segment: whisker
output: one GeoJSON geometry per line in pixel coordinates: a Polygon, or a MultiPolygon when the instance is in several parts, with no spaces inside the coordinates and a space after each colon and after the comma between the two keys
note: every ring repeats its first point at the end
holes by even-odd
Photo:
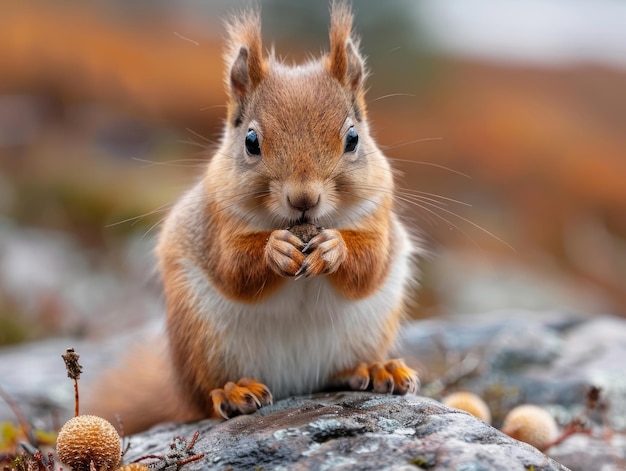
{"type": "Polygon", "coordinates": [[[469,179],[473,179],[470,175],[464,173],[446,166],[432,162],[421,161],[406,159],[392,158],[388,157],[389,160],[395,162],[409,163],[412,164],[428,166],[439,168],[445,170],[463,177],[469,179]]]}
{"type": "MultiPolygon", "coordinates": [[[[414,164],[419,165],[430,166],[442,169],[461,176],[469,179],[473,178],[469,175],[464,173],[446,166],[432,162],[421,161],[417,160],[396,158],[384,155],[389,162],[397,162],[414,164]]],[[[441,140],[444,138],[423,138],[396,145],[390,146],[382,146],[380,147],[386,150],[389,150],[406,145],[414,143],[424,141],[437,140],[441,140]]],[[[374,154],[379,151],[375,149],[365,154],[364,157],[374,154]]],[[[397,169],[392,168],[392,171],[397,170],[397,169]]]]}
{"type": "MultiPolygon", "coordinates": [[[[264,203],[263,202],[259,202],[259,203],[251,208],[251,209],[241,216],[243,219],[247,219],[250,214],[256,211],[257,208],[262,207],[264,203]]],[[[263,198],[261,197],[266,196],[270,193],[268,191],[266,195],[260,194],[255,197],[256,198],[263,198]]]]}
{"type": "Polygon", "coordinates": [[[210,150],[209,146],[198,142],[192,139],[180,139],[176,141],[177,143],[199,147],[204,150],[210,150]]]}
{"type": "Polygon", "coordinates": [[[163,218],[161,218],[147,229],[145,233],[141,236],[140,240],[144,240],[151,232],[151,231],[162,223],[164,222],[165,218],[164,216],[163,218]]]}
{"type": "MultiPolygon", "coordinates": [[[[488,235],[501,243],[513,251],[517,252],[515,248],[502,239],[486,229],[461,215],[442,206],[444,203],[425,196],[407,193],[387,191],[387,193],[392,195],[396,200],[413,205],[421,209],[450,225],[460,232],[479,248],[479,244],[468,234],[457,225],[431,208],[438,210],[457,218],[488,235]]],[[[376,204],[376,202],[368,198],[365,198],[355,194],[343,191],[338,191],[337,193],[347,194],[352,197],[356,198],[376,204]]],[[[375,187],[371,187],[360,185],[359,189],[374,189],[375,187]]],[[[461,204],[465,203],[450,199],[452,201],[461,204]]],[[[379,187],[377,191],[381,190],[379,187]]]]}
{"type": "MultiPolygon", "coordinates": [[[[267,170],[272,178],[275,180],[278,180],[278,176],[274,170],[269,166],[265,160],[266,159],[261,159],[261,162],[267,170]]],[[[257,173],[261,174],[260,172],[257,173]]]]}
{"type": "MultiPolygon", "coordinates": [[[[418,194],[411,194],[410,192],[396,191],[389,189],[382,188],[373,186],[365,185],[359,184],[361,185],[352,185],[353,190],[370,190],[388,195],[390,195],[393,199],[397,196],[403,196],[406,198],[413,198],[419,200],[429,201],[435,204],[446,206],[445,201],[440,201],[436,199],[426,196],[418,194]]],[[[356,198],[362,198],[358,195],[354,195],[356,198]]]]}
{"type": "Polygon", "coordinates": [[[399,197],[401,201],[411,204],[423,210],[428,214],[442,221],[456,229],[475,245],[478,249],[482,251],[482,249],[475,239],[471,237],[468,233],[452,222],[432,209],[424,205],[429,205],[449,213],[453,215],[459,216],[453,213],[433,204],[426,202],[418,202],[414,200],[406,199],[399,197]]]}
{"type": "MultiPolygon", "coordinates": [[[[414,194],[425,195],[434,198],[439,198],[439,199],[470,207],[472,206],[471,204],[449,197],[437,194],[413,189],[405,187],[401,187],[397,186],[395,191],[403,191],[407,193],[414,194]]],[[[345,175],[349,175],[351,172],[356,172],[360,169],[354,168],[350,169],[345,169],[338,173],[332,176],[332,178],[337,178],[345,175]]],[[[373,185],[365,185],[360,182],[357,186],[362,189],[369,189],[377,191],[384,190],[381,187],[373,185]]]]}
{"type": "Polygon", "coordinates": [[[177,32],[173,32],[174,35],[183,40],[191,43],[197,46],[201,45],[196,41],[184,36],[181,34],[177,32]]]}
{"type": "MultiPolygon", "coordinates": [[[[404,188],[399,191],[404,194],[409,194],[415,197],[423,197],[430,201],[438,201],[437,199],[442,200],[471,208],[474,206],[470,203],[465,202],[452,198],[428,192],[416,190],[404,189],[404,188]]],[[[443,201],[439,201],[442,204],[446,205],[443,201]]]]}
{"type": "MultiPolygon", "coordinates": [[[[269,178],[275,180],[275,181],[279,180],[278,173],[267,163],[265,159],[261,159],[260,162],[267,170],[269,174],[269,178]]],[[[230,159],[236,158],[232,156],[217,149],[215,155],[220,155],[230,159]]],[[[268,176],[257,170],[252,169],[257,173],[263,177],[268,179],[268,176]]]]}
{"type": "MultiPolygon", "coordinates": [[[[242,199],[250,196],[254,196],[262,193],[262,191],[253,191],[241,192],[237,189],[227,188],[229,189],[221,189],[209,192],[205,192],[192,198],[186,197],[185,200],[186,205],[180,206],[183,208],[199,202],[208,197],[214,197],[219,196],[224,199],[238,198],[242,199]],[[228,195],[228,192],[233,192],[233,195],[228,195]]],[[[178,203],[175,201],[163,204],[154,209],[140,215],[128,218],[108,224],[103,227],[107,228],[116,226],[133,221],[132,222],[132,226],[136,224],[141,220],[149,216],[167,211],[168,211],[178,203]]]]}
{"type": "MultiPolygon", "coordinates": [[[[420,207],[419,202],[418,204],[419,198],[417,201],[404,197],[400,194],[394,192],[390,190],[384,192],[391,196],[395,202],[407,203],[415,206],[420,207]]],[[[343,192],[346,194],[350,194],[352,197],[360,199],[371,202],[371,203],[388,209],[397,216],[401,217],[402,215],[397,211],[392,208],[388,208],[375,201],[347,192],[343,192]]],[[[429,219],[432,223],[436,225],[436,220],[431,218],[428,214],[429,219]]],[[[433,206],[438,207],[435,203],[438,201],[433,200],[433,206]]]]}
{"type": "Polygon", "coordinates": [[[410,201],[428,202],[435,206],[443,208],[448,204],[444,201],[439,201],[439,200],[422,195],[418,195],[407,193],[401,192],[397,192],[395,196],[401,196],[407,201],[412,200],[410,201]]]}
{"type": "MultiPolygon", "coordinates": [[[[261,197],[269,195],[269,191],[265,190],[261,191],[257,191],[246,194],[239,198],[240,195],[236,195],[231,198],[238,198],[232,203],[228,204],[225,206],[221,206],[216,212],[219,213],[227,210],[239,204],[247,199],[248,197],[253,196],[256,198],[261,198],[261,197]]],[[[262,205],[260,204],[256,206],[255,205],[254,209],[262,205]]],[[[245,215],[249,214],[249,210],[245,215]]]]}
{"type": "Polygon", "coordinates": [[[160,166],[182,168],[190,168],[199,167],[204,166],[202,165],[207,163],[201,159],[182,159],[170,161],[157,161],[133,157],[132,156],[131,160],[146,164],[146,167],[151,167],[160,166]],[[196,162],[193,164],[182,164],[179,162],[196,162]],[[198,163],[202,162],[203,164],[198,163]]]}
{"type": "MultiPolygon", "coordinates": [[[[468,203],[449,197],[437,194],[404,187],[396,187],[396,192],[403,193],[408,196],[419,197],[425,198],[426,200],[439,203],[443,205],[447,202],[453,203],[469,207],[473,206],[468,203]],[[442,200],[444,201],[437,201],[442,200]]],[[[393,196],[395,191],[391,190],[387,190],[378,186],[372,185],[368,185],[360,183],[352,186],[356,189],[379,191],[385,191],[393,196]]],[[[335,178],[349,174],[353,169],[346,169],[332,177],[335,178]]]]}
{"type": "Polygon", "coordinates": [[[443,137],[428,137],[426,138],[420,138],[388,145],[380,145],[379,147],[383,150],[391,150],[410,145],[422,142],[435,141],[445,140],[443,137]]]}
{"type": "MultiPolygon", "coordinates": [[[[470,220],[454,212],[439,206],[433,204],[426,201],[422,201],[423,204],[433,206],[442,211],[463,221],[467,223],[498,241],[516,253],[517,251],[515,248],[505,241],[486,229],[470,220]]],[[[449,220],[448,223],[452,224],[449,220]]]]}
{"type": "Polygon", "coordinates": [[[213,105],[200,108],[200,111],[205,111],[210,109],[221,108],[227,108],[227,105],[223,104],[218,104],[220,105],[213,105]]]}
{"type": "Polygon", "coordinates": [[[203,140],[212,145],[214,145],[217,143],[216,142],[204,136],[196,131],[195,131],[190,128],[185,128],[186,131],[203,140]]]}
{"type": "Polygon", "coordinates": [[[416,97],[416,95],[415,94],[403,93],[391,93],[393,94],[389,94],[378,97],[368,101],[371,103],[384,99],[394,97],[416,97]]]}
{"type": "MultiPolygon", "coordinates": [[[[342,190],[337,190],[336,193],[339,194],[346,195],[360,200],[369,202],[376,206],[386,209],[390,211],[395,214],[395,212],[393,208],[386,206],[383,204],[377,201],[358,195],[355,194],[351,192],[342,190]]],[[[356,209],[353,211],[356,212],[356,209]]]]}
{"type": "Polygon", "coordinates": [[[174,206],[175,202],[169,202],[156,208],[146,213],[119,221],[112,223],[107,224],[103,227],[108,228],[120,225],[129,222],[133,221],[132,225],[134,225],[144,218],[148,216],[162,212],[167,210],[174,206]]]}

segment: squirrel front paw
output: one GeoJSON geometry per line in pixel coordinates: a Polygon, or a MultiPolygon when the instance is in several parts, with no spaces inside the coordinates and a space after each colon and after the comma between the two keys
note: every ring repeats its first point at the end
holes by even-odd
{"type": "Polygon", "coordinates": [[[248,378],[242,378],[237,383],[229,382],[225,385],[223,389],[215,389],[210,392],[213,404],[214,415],[228,419],[237,415],[254,413],[261,407],[273,404],[272,394],[264,384],[248,378]]]}
{"type": "Polygon", "coordinates": [[[271,233],[269,238],[265,247],[265,260],[269,267],[277,274],[283,276],[294,276],[301,268],[306,256],[303,252],[305,245],[298,237],[287,230],[276,230],[271,233]]]}
{"type": "Polygon", "coordinates": [[[343,386],[348,387],[352,390],[372,390],[378,393],[404,395],[407,393],[415,393],[419,391],[420,385],[420,381],[416,371],[408,367],[402,359],[393,359],[386,362],[377,362],[370,364],[362,363],[355,368],[341,373],[336,376],[332,383],[335,386],[343,386]]]}
{"type": "Polygon", "coordinates": [[[290,230],[276,230],[271,233],[265,248],[265,260],[269,267],[276,273],[282,276],[306,277],[334,273],[344,261],[347,255],[347,247],[340,232],[335,229],[323,229],[306,243],[290,230]]]}
{"type": "Polygon", "coordinates": [[[323,229],[319,234],[314,237],[303,247],[302,251],[307,254],[300,268],[295,275],[296,277],[303,276],[310,276],[334,273],[345,260],[347,255],[347,247],[340,232],[335,229],[323,229]]]}

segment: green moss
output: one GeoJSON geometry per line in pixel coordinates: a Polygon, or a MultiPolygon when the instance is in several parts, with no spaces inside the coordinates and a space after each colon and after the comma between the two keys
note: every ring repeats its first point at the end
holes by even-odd
{"type": "Polygon", "coordinates": [[[418,456],[408,461],[409,464],[425,469],[427,469],[432,468],[435,464],[434,460],[434,456],[418,456]]]}

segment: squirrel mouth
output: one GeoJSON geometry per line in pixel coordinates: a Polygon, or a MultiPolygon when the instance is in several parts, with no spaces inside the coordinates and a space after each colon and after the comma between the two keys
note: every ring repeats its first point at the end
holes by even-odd
{"type": "Polygon", "coordinates": [[[303,224],[310,222],[308,217],[306,215],[306,211],[303,211],[301,216],[300,217],[296,222],[296,224],[300,225],[303,224]]]}

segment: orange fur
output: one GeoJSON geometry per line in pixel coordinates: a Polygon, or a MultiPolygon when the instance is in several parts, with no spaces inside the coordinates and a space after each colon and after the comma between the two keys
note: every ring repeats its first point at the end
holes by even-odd
{"type": "Polygon", "coordinates": [[[206,231],[202,245],[202,256],[207,258],[203,267],[217,289],[228,298],[244,302],[257,302],[273,293],[285,280],[269,269],[264,260],[265,246],[270,235],[270,231],[255,231],[248,227],[246,231],[242,230],[224,213],[213,208],[205,214],[206,231]]]}
{"type": "MultiPolygon", "coordinates": [[[[160,365],[168,374],[163,376],[174,407],[165,418],[229,417],[238,413],[249,413],[271,401],[275,386],[279,396],[313,391],[334,384],[403,394],[416,389],[417,375],[399,360],[383,363],[393,345],[403,313],[412,247],[408,235],[393,211],[394,184],[389,164],[370,136],[365,114],[364,83],[366,72],[352,29],[352,15],[346,3],[334,2],[331,11],[330,54],[293,69],[262,53],[259,13],[245,13],[228,23],[227,67],[228,117],[221,146],[209,163],[201,181],[181,198],[166,220],[157,249],[167,302],[167,327],[170,361],[160,365]],[[322,226],[306,244],[286,228],[305,222],[322,226]],[[348,136],[358,143],[349,147],[348,136]]],[[[134,420],[145,404],[120,402],[113,405],[124,409],[136,423],[128,423],[130,431],[144,427],[149,420],[134,420]]],[[[164,419],[163,414],[155,414],[154,421],[164,419]]]]}
{"type": "Polygon", "coordinates": [[[167,329],[170,342],[173,368],[181,390],[191,403],[196,405],[199,409],[208,414],[212,412],[212,403],[210,399],[210,393],[216,386],[225,384],[229,379],[226,366],[220,356],[220,339],[209,321],[196,314],[198,300],[189,291],[186,280],[178,269],[165,266],[163,270],[165,291],[167,302],[167,329]],[[212,368],[189,368],[194,364],[210,364],[212,368]],[[200,331],[203,335],[192,335],[200,331]]]}
{"type": "Polygon", "coordinates": [[[358,49],[359,41],[352,32],[352,24],[353,16],[347,4],[335,2],[332,7],[330,34],[330,51],[327,60],[326,66],[331,75],[355,93],[355,100],[364,114],[365,107],[363,83],[366,73],[363,60],[355,50],[358,49]]]}
{"type": "Polygon", "coordinates": [[[366,297],[378,288],[388,273],[390,258],[392,250],[391,246],[389,212],[387,208],[381,207],[365,221],[365,229],[359,230],[345,230],[340,232],[347,246],[349,255],[339,270],[330,276],[333,286],[344,294],[348,299],[357,299],[366,297]]]}
{"type": "Polygon", "coordinates": [[[113,424],[118,424],[117,417],[123,421],[125,434],[136,433],[160,422],[179,420],[195,420],[206,415],[195,407],[193,403],[182,401],[176,378],[168,357],[167,347],[162,339],[151,339],[143,337],[140,344],[126,350],[123,364],[110,369],[100,375],[96,383],[89,384],[81,395],[84,400],[83,413],[101,416],[113,424]]]}

